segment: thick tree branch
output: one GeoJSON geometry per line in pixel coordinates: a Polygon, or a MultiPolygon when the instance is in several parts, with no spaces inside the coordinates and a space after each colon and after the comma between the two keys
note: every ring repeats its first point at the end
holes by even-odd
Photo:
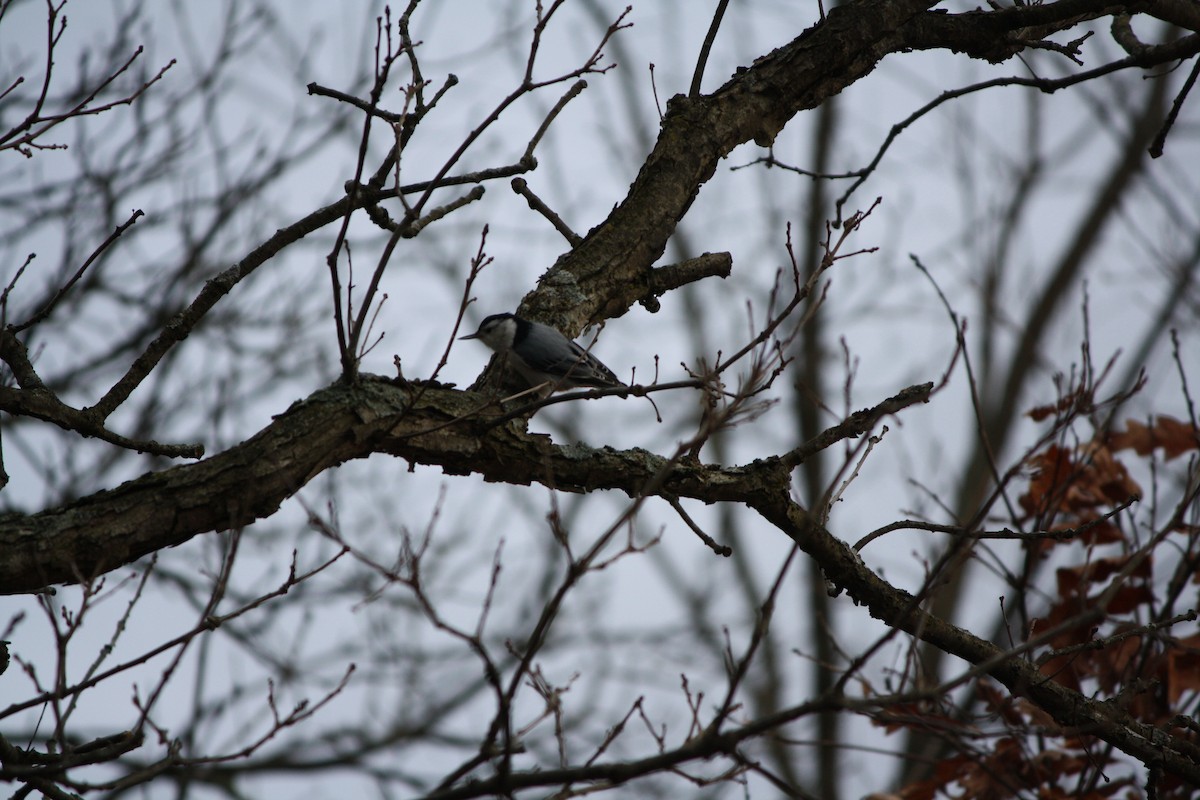
{"type": "Polygon", "coordinates": [[[853,0],[833,8],[825,19],[788,44],[755,61],[710,95],[691,97],[679,95],[669,100],[658,139],[624,201],[577,246],[560,258],[521,303],[519,314],[553,324],[574,335],[591,323],[622,315],[642,298],[645,274],[665,250],[666,244],[703,185],[712,177],[720,161],[739,145],[751,141],[767,147],[787,122],[800,111],[814,108],[871,72],[887,54],[913,49],[946,49],[993,61],[1009,58],[1046,36],[1082,21],[1139,8],[1135,5],[1092,0],[1066,0],[999,11],[976,11],[953,15],[934,10],[931,0],[898,0],[882,3],[871,0],[853,0]]]}
{"type": "MultiPolygon", "coordinates": [[[[246,442],[204,461],[147,475],[58,509],[0,519],[0,594],[36,591],[55,583],[87,580],[163,548],[180,544],[198,534],[240,526],[273,514],[281,503],[326,469],[377,452],[390,453],[414,463],[441,466],[447,474],[479,474],[490,481],[522,485],[542,483],[564,491],[585,492],[605,487],[637,497],[668,461],[647,451],[589,450],[583,459],[579,447],[555,446],[547,436],[526,433],[517,422],[491,427],[486,397],[431,385],[399,384],[367,375],[360,385],[333,385],[299,402],[246,442]]],[[[743,500],[761,491],[787,489],[787,472],[769,461],[742,469],[677,464],[657,491],[707,501],[743,500]]]]}
{"type": "Polygon", "coordinates": [[[11,329],[0,329],[0,359],[12,372],[20,388],[0,386],[0,410],[16,416],[32,417],[53,423],[61,428],[78,433],[86,437],[94,437],[123,448],[165,456],[200,458],[204,452],[202,444],[162,444],[152,440],[134,440],[109,430],[96,414],[74,408],[61,401],[55,393],[48,388],[37,374],[25,346],[11,329]]]}
{"type": "MultiPolygon", "coordinates": [[[[1101,739],[1150,766],[1158,766],[1193,783],[1200,783],[1200,749],[1183,739],[1135,719],[1115,703],[1091,700],[1042,674],[1033,662],[1009,655],[996,646],[920,608],[912,596],[886,582],[865,566],[848,545],[833,536],[786,496],[759,495],[768,502],[748,504],[785,533],[820,564],[828,578],[887,625],[897,627],[947,653],[958,656],[970,664],[987,666],[985,672],[1004,684],[1014,695],[1030,698],[1061,725],[1101,739]]],[[[1094,610],[1103,617],[1103,608],[1094,610]]]]}
{"type": "Polygon", "coordinates": [[[283,501],[328,467],[383,451],[418,464],[438,465],[448,474],[480,473],[488,481],[522,484],[539,483],[566,491],[618,490],[637,497],[653,482],[654,495],[741,503],[760,513],[819,563],[827,577],[878,618],[975,665],[987,664],[987,672],[1018,694],[1030,697],[1062,724],[1099,737],[1144,762],[1200,782],[1200,756],[1169,735],[1141,723],[1109,704],[1094,702],[1038,673],[1036,667],[919,608],[913,597],[882,580],[847,546],[791,500],[788,465],[778,456],[731,468],[685,463],[667,466],[667,459],[644,450],[591,449],[581,458],[581,445],[557,446],[545,435],[527,433],[518,422],[489,428],[478,411],[482,397],[433,385],[400,384],[366,375],[360,383],[333,385],[296,404],[250,440],[208,460],[148,475],[54,511],[0,519],[0,593],[33,592],[55,582],[87,579],[204,532],[244,525],[273,513],[283,501]]]}
{"type": "Polygon", "coordinates": [[[523,299],[519,314],[556,325],[571,335],[600,320],[620,316],[645,296],[646,273],[665,250],[666,244],[705,182],[713,176],[721,160],[739,145],[752,140],[766,145],[800,110],[813,108],[872,71],[885,54],[907,48],[904,27],[934,3],[929,0],[901,0],[885,3],[856,1],[834,9],[824,21],[737,74],[713,94],[696,97],[676,96],[669,101],[657,141],[623,202],[542,277],[537,288],[523,299]]]}
{"type": "MultiPolygon", "coordinates": [[[[58,582],[85,581],[199,534],[241,526],[269,516],[322,472],[349,460],[383,452],[451,474],[479,474],[489,481],[518,485],[537,483],[566,491],[619,490],[634,498],[648,495],[739,503],[757,512],[809,554],[831,580],[883,622],[967,661],[1049,712],[1059,724],[1101,739],[1149,765],[1200,784],[1200,751],[1178,737],[1143,724],[1115,705],[1095,702],[1041,674],[1035,665],[927,612],[916,598],[882,580],[850,549],[791,499],[791,469],[823,440],[737,468],[676,462],[643,450],[556,446],[547,436],[528,433],[521,420],[504,421],[484,395],[360,375],[353,383],[337,383],[292,406],[251,439],[205,461],[154,473],[41,514],[0,517],[0,595],[38,591],[58,582]]],[[[814,28],[738,73],[714,94],[672,98],[658,140],[625,200],[551,269],[520,307],[523,313],[575,332],[587,323],[622,315],[634,304],[696,277],[729,271],[728,256],[711,256],[652,272],[676,226],[724,157],[745,141],[769,144],[792,117],[819,104],[872,71],[886,54],[917,48],[944,48],[995,61],[1007,58],[1072,25],[1121,10],[1174,18],[1195,16],[1188,6],[1167,0],[1120,6],[1095,0],[1067,0],[1000,11],[949,15],[931,11],[933,0],[848,0],[814,28]]],[[[161,333],[118,383],[93,408],[74,412],[99,426],[226,293],[284,247],[365,201],[353,195],[282,230],[210,283],[161,333]]],[[[500,778],[455,789],[456,796],[474,796],[482,788],[501,793],[524,786],[601,779],[617,783],[636,776],[628,765],[589,765],[575,772],[502,773],[500,778]]],[[[732,733],[711,730],[689,740],[683,748],[642,762],[649,769],[666,769],[685,760],[728,752],[738,741],[788,721],[774,716],[732,733]]],[[[32,369],[23,372],[18,358],[14,370],[22,391],[0,392],[0,401],[28,404],[19,410],[62,423],[64,410],[27,405],[41,399],[32,369]]],[[[886,413],[924,399],[920,390],[852,418],[828,434],[830,440],[867,431],[886,413]]],[[[843,698],[824,696],[792,714],[847,707],[843,698]]]]}

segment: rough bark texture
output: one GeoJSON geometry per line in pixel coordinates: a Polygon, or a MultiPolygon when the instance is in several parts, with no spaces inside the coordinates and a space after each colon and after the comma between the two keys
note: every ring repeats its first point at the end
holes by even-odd
{"type": "Polygon", "coordinates": [[[548,436],[528,433],[519,419],[491,427],[479,409],[485,397],[437,386],[395,383],[381,378],[365,378],[359,385],[333,385],[296,404],[250,440],[206,461],[149,474],[61,509],[0,522],[0,585],[6,593],[34,591],[49,584],[101,574],[153,551],[184,542],[199,533],[246,524],[275,512],[281,502],[326,468],[379,451],[420,464],[439,464],[447,474],[480,473],[486,480],[514,484],[539,483],[570,492],[616,489],[635,497],[647,491],[714,502],[740,502],[758,512],[818,562],[827,576],[876,617],[984,669],[1016,694],[1029,696],[1064,726],[1081,727],[1138,758],[1200,783],[1200,754],[1174,751],[1156,733],[1111,705],[1094,702],[1046,678],[1024,659],[1006,656],[999,648],[922,610],[912,596],[877,577],[848,546],[818,524],[791,497],[789,471],[783,459],[770,458],[731,468],[670,461],[647,451],[555,445],[548,436]]]}
{"type": "Polygon", "coordinates": [[[537,482],[573,493],[615,488],[636,497],[653,481],[670,494],[709,501],[740,501],[789,488],[787,469],[767,460],[742,468],[727,469],[675,463],[647,451],[554,445],[548,436],[527,433],[520,419],[490,427],[485,396],[429,385],[403,384],[368,375],[355,385],[335,384],[297,403],[265,429],[238,446],[203,461],[150,474],[52,511],[0,520],[0,593],[32,592],[52,584],[92,578],[160,549],[181,544],[197,534],[242,526],[275,513],[281,503],[326,469],[376,453],[389,453],[417,464],[440,466],[447,474],[479,474],[489,481],[525,485],[537,482]]]}
{"type": "MultiPolygon", "coordinates": [[[[86,580],[199,534],[245,525],[268,516],[317,475],[348,460],[383,452],[453,474],[476,473],[491,481],[518,484],[541,483],[564,491],[620,490],[634,497],[646,493],[743,504],[753,509],[813,557],[831,580],[880,619],[976,665],[1017,693],[1030,697],[1063,725],[1080,727],[1139,759],[1200,783],[1200,756],[1173,737],[1158,735],[1111,705],[1098,704],[1041,676],[1032,665],[922,610],[911,596],[880,579],[847,547],[791,500],[789,465],[773,457],[731,468],[672,462],[651,452],[554,444],[548,437],[527,433],[520,420],[489,427],[486,397],[470,392],[364,376],[353,385],[335,384],[297,403],[250,440],[203,461],[160,471],[40,514],[0,518],[0,593],[36,592],[56,583],[86,580]]],[[[930,11],[931,0],[859,1],[837,6],[824,22],[746,68],[710,96],[672,98],[658,140],[625,199],[579,246],[563,256],[522,304],[522,312],[575,333],[587,323],[618,316],[645,296],[650,268],[663,252],[671,233],[723,157],[743,142],[768,143],[796,113],[816,106],[873,70],[885,55],[913,48],[945,48],[992,60],[1008,58],[1032,39],[1119,8],[1160,9],[1163,16],[1186,17],[1190,7],[1169,3],[1119,6],[1090,0],[1072,0],[992,12],[951,15],[930,11]]],[[[322,213],[322,220],[338,219],[339,213],[322,213]]]]}
{"type": "MultiPolygon", "coordinates": [[[[1112,13],[1117,6],[1095,0],[1063,0],[1004,12],[974,12],[955,16],[929,10],[930,0],[852,1],[831,10],[825,21],[742,70],[710,96],[676,97],[669,102],[658,141],[631,187],[626,199],[576,247],[566,253],[522,303],[522,312],[575,333],[588,323],[622,314],[646,295],[652,263],[661,255],[673,230],[722,158],[745,141],[769,142],[794,114],[813,107],[870,72],[885,55],[915,47],[943,47],[987,57],[1001,57],[1003,47],[1016,48],[1036,30],[1039,36],[1086,18],[1112,13]]],[[[0,592],[30,591],[60,581],[85,578],[122,565],[157,548],[180,543],[195,533],[241,525],[274,512],[280,502],[322,470],[375,451],[395,452],[372,442],[361,425],[356,428],[342,414],[365,413],[369,418],[400,415],[408,431],[444,423],[478,398],[432,389],[423,394],[425,407],[405,410],[399,395],[386,397],[385,407],[372,417],[368,397],[378,400],[380,382],[365,379],[360,387],[333,387],[312,397],[280,418],[294,424],[274,425],[219,457],[165,471],[33,517],[11,518],[0,526],[0,542],[28,555],[12,557],[0,573],[0,592]]],[[[531,456],[526,442],[504,442],[493,436],[465,441],[452,427],[420,438],[425,448],[404,447],[423,463],[439,463],[450,472],[481,471],[489,479],[525,484],[536,478],[511,465],[531,456]],[[494,463],[475,450],[483,441],[493,451],[494,463]]],[[[340,217],[345,200],[310,216],[329,222],[340,217]]],[[[554,474],[561,488],[589,488],[588,479],[573,485],[570,470],[554,474]]],[[[605,471],[597,464],[588,462],[587,474],[605,471]]],[[[296,238],[311,232],[312,224],[303,225],[296,238]]],[[[611,486],[637,492],[637,486],[611,486]]]]}
{"type": "Polygon", "coordinates": [[[576,333],[588,324],[622,315],[644,295],[645,274],[664,251],[671,234],[722,159],[746,141],[769,144],[788,121],[802,110],[813,108],[872,71],[885,54],[905,49],[906,26],[932,3],[927,0],[900,0],[886,3],[853,3],[831,10],[827,20],[739,72],[713,94],[696,97],[677,96],[669,99],[657,141],[622,203],[576,247],[564,255],[522,302],[521,313],[576,333]]]}

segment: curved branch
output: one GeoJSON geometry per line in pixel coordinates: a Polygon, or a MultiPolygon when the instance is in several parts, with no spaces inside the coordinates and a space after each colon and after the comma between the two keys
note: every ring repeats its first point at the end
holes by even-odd
{"type": "MultiPolygon", "coordinates": [[[[1114,704],[1091,700],[1042,674],[1034,663],[1011,655],[1000,648],[920,608],[911,594],[892,586],[869,569],[845,542],[838,540],[786,496],[765,497],[748,505],[785,533],[820,564],[829,579],[848,593],[856,602],[867,606],[872,616],[978,667],[1005,685],[1014,695],[1028,697],[1060,724],[1100,738],[1148,765],[1158,766],[1193,783],[1200,781],[1200,749],[1191,743],[1135,719],[1114,704]]],[[[1101,617],[1104,610],[1094,609],[1101,617]]]]}
{"type": "MultiPolygon", "coordinates": [[[[1043,37],[1081,21],[1130,10],[1130,6],[1098,0],[1068,0],[1003,10],[948,14],[929,10],[938,3],[928,0],[897,0],[885,3],[851,0],[832,9],[827,17],[788,44],[755,61],[710,95],[673,97],[668,101],[657,141],[623,202],[577,246],[560,258],[521,303],[518,314],[557,326],[571,336],[604,319],[621,316],[643,297],[644,274],[665,250],[666,244],[702,187],[713,175],[720,161],[739,145],[752,141],[768,147],[787,122],[801,111],[813,108],[873,71],[885,55],[912,49],[948,49],[991,61],[1011,57],[1043,37]]],[[[1155,51],[1162,58],[1195,50],[1186,39],[1155,51]]]]}
{"type": "Polygon", "coordinates": [[[281,503],[328,467],[384,451],[414,463],[439,466],[448,474],[481,474],[487,481],[519,484],[539,483],[567,491],[620,490],[633,497],[646,494],[740,503],[754,510],[815,559],[829,579],[879,619],[982,668],[1017,694],[1028,696],[1063,725],[1079,727],[1135,757],[1193,781],[1200,781],[1200,755],[1172,736],[1140,723],[1113,706],[1090,700],[1040,674],[1033,665],[921,609],[912,596],[880,579],[856,554],[791,499],[789,468],[782,457],[761,459],[745,466],[723,467],[670,460],[640,449],[619,451],[608,448],[581,453],[581,444],[561,448],[544,435],[529,433],[518,424],[490,427],[482,416],[445,424],[479,407],[480,396],[429,384],[418,386],[365,375],[357,385],[335,384],[294,405],[253,438],[208,460],[151,474],[55,510],[29,516],[11,515],[0,520],[0,593],[34,592],[54,582],[87,579],[204,532],[240,526],[272,514],[281,503]]]}
{"type": "MultiPolygon", "coordinates": [[[[409,384],[367,375],[356,385],[335,384],[297,403],[252,438],[207,460],[150,474],[54,510],[0,519],[0,594],[35,592],[55,583],[85,581],[163,548],[178,545],[199,534],[245,525],[274,513],[281,503],[326,469],[378,452],[389,453],[415,463],[440,466],[448,474],[479,474],[489,481],[521,485],[544,483],[565,491],[584,492],[604,488],[639,496],[668,460],[645,451],[591,450],[585,459],[577,448],[559,448],[547,436],[529,434],[516,424],[493,426],[483,411],[490,403],[478,394],[447,389],[436,384],[409,384]]],[[[744,469],[681,465],[670,468],[658,491],[709,501],[744,499],[771,484],[787,488],[786,470],[775,474],[775,462],[765,461],[744,469]]]]}
{"type": "Polygon", "coordinates": [[[25,346],[15,334],[13,328],[0,329],[0,359],[12,372],[20,388],[0,386],[0,410],[16,416],[30,417],[53,423],[62,429],[78,433],[85,437],[94,437],[122,448],[171,457],[200,458],[204,452],[203,444],[162,444],[152,440],[131,439],[109,430],[98,416],[86,410],[79,410],[62,402],[56,394],[47,387],[35,370],[25,346]]]}

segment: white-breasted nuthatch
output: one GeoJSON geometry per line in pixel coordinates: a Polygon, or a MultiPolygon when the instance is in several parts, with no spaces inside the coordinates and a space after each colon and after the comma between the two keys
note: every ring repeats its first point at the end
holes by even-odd
{"type": "Polygon", "coordinates": [[[554,328],[540,323],[529,321],[510,313],[502,313],[486,317],[475,333],[459,338],[464,339],[478,339],[502,356],[534,387],[546,385],[551,392],[581,387],[602,388],[625,386],[612,371],[582,347],[554,328]]]}

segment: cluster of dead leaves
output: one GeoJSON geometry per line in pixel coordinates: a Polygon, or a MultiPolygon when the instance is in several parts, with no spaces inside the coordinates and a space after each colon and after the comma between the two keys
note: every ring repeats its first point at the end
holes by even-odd
{"type": "Polygon", "coordinates": [[[1194,426],[1166,415],[1158,415],[1149,427],[1133,419],[1126,421],[1126,431],[1109,434],[1109,446],[1115,451],[1131,449],[1140,456],[1149,456],[1154,450],[1162,448],[1165,461],[1170,461],[1187,452],[1200,449],[1200,434],[1194,426]]]}
{"type": "Polygon", "coordinates": [[[1050,632],[1038,666],[1043,675],[1074,690],[1097,690],[1107,698],[1121,694],[1128,713],[1149,724],[1163,724],[1175,715],[1178,702],[1186,692],[1200,692],[1200,634],[1173,639],[1168,633],[1150,635],[1132,614],[1140,608],[1152,609],[1154,601],[1151,558],[1134,555],[1099,558],[1081,565],[1057,569],[1058,599],[1046,616],[1035,621],[1029,635],[1036,636],[1043,631],[1050,632]],[[1101,606],[1109,620],[1119,617],[1096,638],[1101,626],[1085,613],[1101,606]]]}
{"type": "Polygon", "coordinates": [[[1063,779],[1078,775],[1090,765],[1087,755],[1058,748],[1037,748],[1018,738],[1007,736],[994,740],[986,751],[958,754],[937,763],[932,779],[911,784],[890,798],[897,800],[933,800],[939,790],[949,796],[978,800],[1008,800],[1013,797],[1034,796],[1045,800],[1109,800],[1118,790],[1128,787],[1128,781],[1110,781],[1088,792],[1062,788],[1063,779]],[[951,796],[945,787],[958,786],[958,792],[951,796]]]}
{"type": "MultiPolygon", "coordinates": [[[[1056,569],[1055,597],[1042,618],[1035,621],[1026,635],[1044,639],[1032,653],[1043,676],[1090,696],[1110,699],[1139,721],[1166,729],[1177,727],[1181,698],[1200,694],[1200,633],[1174,638],[1171,629],[1152,631],[1139,621],[1155,612],[1152,556],[1129,543],[1113,556],[1098,556],[1095,547],[1127,542],[1115,511],[1143,495],[1120,456],[1126,452],[1143,459],[1160,452],[1166,462],[1200,449],[1200,435],[1195,426],[1164,415],[1147,424],[1129,420],[1124,430],[1098,436],[1075,447],[1053,444],[1028,459],[1029,485],[1019,501],[1027,522],[1053,534],[1030,545],[1039,559],[1071,541],[1087,544],[1084,563],[1056,569]]],[[[998,800],[1024,793],[1048,800],[1082,797],[1099,800],[1117,795],[1140,796],[1142,787],[1128,779],[1092,781],[1084,777],[1102,768],[1112,753],[1081,733],[1060,729],[1052,719],[1026,699],[1012,695],[983,678],[976,686],[987,710],[1004,724],[1008,733],[989,740],[980,730],[959,721],[964,746],[957,754],[938,763],[929,779],[911,784],[892,797],[902,800],[933,800],[937,795],[974,800],[998,800]],[[982,739],[987,745],[966,745],[982,739]]],[[[1186,797],[1191,789],[1175,785],[1167,775],[1157,787],[1160,797],[1186,797]]],[[[1062,413],[1059,407],[1045,407],[1029,413],[1036,420],[1062,413]]],[[[1179,525],[1177,530],[1195,534],[1194,527],[1179,525]]],[[[1191,735],[1176,728],[1174,735],[1191,735]]]]}
{"type": "MultiPolygon", "coordinates": [[[[1114,431],[1073,448],[1053,444],[1026,460],[1031,476],[1028,490],[1018,498],[1022,508],[1029,520],[1050,520],[1049,531],[1078,530],[1080,540],[1090,544],[1102,544],[1124,540],[1124,534],[1117,526],[1105,520],[1105,512],[1142,496],[1142,489],[1116,454],[1129,449],[1139,456],[1146,457],[1161,449],[1165,461],[1170,461],[1189,451],[1200,450],[1200,432],[1192,425],[1166,415],[1158,415],[1149,426],[1130,419],[1124,431],[1114,431]]],[[[1047,551],[1058,543],[1049,536],[1041,545],[1047,551]]]]}

